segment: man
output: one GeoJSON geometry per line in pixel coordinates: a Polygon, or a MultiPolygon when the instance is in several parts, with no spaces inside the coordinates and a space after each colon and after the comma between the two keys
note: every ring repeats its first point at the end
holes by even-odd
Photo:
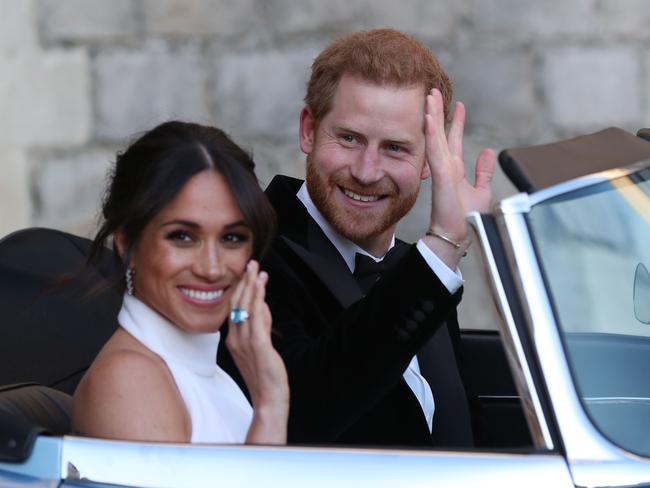
{"type": "Polygon", "coordinates": [[[471,445],[472,439],[467,400],[456,364],[454,345],[459,336],[455,308],[460,300],[462,280],[456,268],[468,245],[465,212],[488,207],[495,154],[485,149],[477,159],[475,185],[465,180],[462,146],[465,114],[463,104],[457,103],[447,136],[444,131],[451,98],[451,83],[433,55],[417,41],[392,29],[353,33],[335,41],[315,59],[300,120],[300,147],[307,156],[306,183],[278,175],[266,190],[278,215],[279,236],[263,265],[270,274],[267,296],[276,332],[274,342],[287,367],[291,391],[288,442],[382,445],[471,445]],[[414,205],[422,180],[432,176],[431,220],[422,224],[426,233],[415,246],[395,241],[396,224],[414,205]],[[376,261],[385,261],[381,270],[367,270],[376,261]]]}

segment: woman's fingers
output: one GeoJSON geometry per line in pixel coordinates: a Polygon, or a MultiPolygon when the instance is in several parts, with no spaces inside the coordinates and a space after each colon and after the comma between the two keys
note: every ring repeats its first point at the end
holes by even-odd
{"type": "Polygon", "coordinates": [[[265,289],[268,278],[268,274],[265,272],[260,272],[254,283],[255,291],[254,299],[251,308],[253,316],[253,321],[251,324],[257,334],[268,334],[271,325],[266,323],[267,319],[265,312],[265,289]]]}

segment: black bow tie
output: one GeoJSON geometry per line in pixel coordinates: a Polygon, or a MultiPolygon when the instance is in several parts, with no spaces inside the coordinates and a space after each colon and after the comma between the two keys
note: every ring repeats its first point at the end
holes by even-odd
{"type": "Polygon", "coordinates": [[[403,255],[402,249],[408,246],[394,246],[385,256],[382,260],[378,262],[368,255],[356,253],[355,260],[355,269],[353,275],[357,281],[364,295],[367,294],[371,287],[378,281],[382,274],[393,266],[403,255]]]}

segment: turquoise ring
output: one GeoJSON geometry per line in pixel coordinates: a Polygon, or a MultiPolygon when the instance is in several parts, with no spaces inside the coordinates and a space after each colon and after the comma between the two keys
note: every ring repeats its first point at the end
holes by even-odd
{"type": "Polygon", "coordinates": [[[230,321],[236,324],[240,324],[246,321],[249,317],[249,313],[243,308],[236,307],[231,310],[230,315],[230,321]]]}

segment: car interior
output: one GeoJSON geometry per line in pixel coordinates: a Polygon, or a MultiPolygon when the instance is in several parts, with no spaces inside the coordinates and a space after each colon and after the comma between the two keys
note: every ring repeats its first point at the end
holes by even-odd
{"type": "MultiPolygon", "coordinates": [[[[38,434],[60,435],[69,432],[69,424],[71,397],[84,372],[116,327],[116,318],[121,302],[121,295],[111,287],[96,288],[100,278],[110,278],[116,268],[112,252],[106,251],[99,266],[87,267],[85,263],[91,241],[60,231],[41,228],[32,228],[15,232],[0,240],[0,313],[3,318],[0,356],[8,366],[0,369],[0,446],[0,459],[22,461],[29,455],[31,445],[38,434]]],[[[532,445],[498,331],[463,331],[461,341],[461,355],[474,418],[475,441],[478,448],[524,448],[532,445]]]]}
{"type": "MultiPolygon", "coordinates": [[[[116,317],[121,303],[121,294],[110,286],[98,287],[99,280],[115,278],[115,257],[111,251],[104,252],[100,265],[86,266],[91,241],[62,231],[40,228],[32,228],[15,232],[0,240],[0,315],[3,319],[0,346],[0,355],[5,365],[0,371],[0,407],[0,461],[22,462],[28,457],[35,438],[41,434],[61,435],[69,432],[71,396],[82,375],[117,325],[116,317]]],[[[463,330],[461,335],[460,360],[473,414],[475,443],[478,449],[518,451],[532,450],[533,445],[502,341],[497,330],[483,331],[463,330]]],[[[501,166],[520,191],[531,192],[571,178],[594,172],[594,167],[603,167],[615,160],[621,165],[649,157],[646,139],[650,141],[650,129],[642,129],[636,137],[620,129],[611,128],[596,134],[600,145],[588,145],[593,152],[590,165],[572,164],[562,166],[568,159],[572,162],[576,144],[571,140],[551,145],[544,150],[505,150],[500,156],[501,166]],[[549,147],[559,168],[557,172],[540,170],[549,159],[549,147]]],[[[497,235],[493,217],[484,215],[489,237],[510,297],[515,295],[497,235]]],[[[570,340],[570,346],[578,351],[576,361],[594,361],[598,366],[599,349],[587,348],[587,340],[570,340]]],[[[620,354],[630,353],[622,348],[620,354]]]]}

